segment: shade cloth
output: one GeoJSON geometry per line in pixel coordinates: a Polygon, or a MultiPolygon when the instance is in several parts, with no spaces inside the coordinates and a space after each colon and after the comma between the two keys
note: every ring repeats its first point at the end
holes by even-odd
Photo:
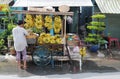
{"type": "Polygon", "coordinates": [[[95,0],[101,12],[103,13],[116,14],[120,14],[120,0],[95,0]]]}
{"type": "Polygon", "coordinates": [[[8,4],[14,0],[0,0],[0,4],[8,4]]]}
{"type": "Polygon", "coordinates": [[[27,7],[32,6],[33,7],[37,6],[41,7],[46,6],[51,6],[55,7],[63,5],[74,6],[72,7],[79,6],[93,6],[92,2],[90,1],[92,0],[17,0],[13,6],[14,7],[27,7]]]}

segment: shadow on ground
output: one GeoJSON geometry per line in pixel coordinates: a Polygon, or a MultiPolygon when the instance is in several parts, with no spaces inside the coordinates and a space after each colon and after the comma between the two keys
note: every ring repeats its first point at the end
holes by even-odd
{"type": "Polygon", "coordinates": [[[88,72],[99,72],[97,73],[101,72],[99,73],[105,72],[103,73],[108,72],[115,72],[119,71],[115,69],[116,68],[105,66],[98,66],[95,62],[88,60],[86,60],[83,64],[83,70],[81,71],[79,71],[79,65],[77,61],[75,61],[71,64],[73,65],[69,65],[69,62],[63,62],[63,63],[62,67],[58,66],[55,66],[55,68],[52,68],[51,65],[45,66],[36,66],[33,62],[29,62],[28,64],[29,66],[27,70],[25,70],[29,73],[36,75],[46,75],[61,74],[75,73],[88,72]]]}
{"type": "Polygon", "coordinates": [[[83,65],[83,71],[86,72],[102,72],[100,73],[105,72],[117,72],[118,70],[116,68],[108,66],[98,66],[95,62],[88,60],[84,62],[83,65]]]}

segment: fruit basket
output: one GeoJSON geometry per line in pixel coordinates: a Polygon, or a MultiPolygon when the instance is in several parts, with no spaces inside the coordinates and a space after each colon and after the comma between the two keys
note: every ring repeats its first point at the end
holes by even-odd
{"type": "Polygon", "coordinates": [[[34,35],[28,35],[30,36],[26,36],[27,42],[29,44],[35,44],[37,39],[38,38],[34,35]]]}
{"type": "Polygon", "coordinates": [[[30,44],[35,44],[36,42],[36,38],[27,38],[27,43],[30,44]]]}
{"type": "Polygon", "coordinates": [[[39,35],[35,33],[30,30],[27,30],[29,34],[29,35],[26,36],[27,42],[29,44],[35,44],[37,40],[37,36],[39,36],[39,35]]]}

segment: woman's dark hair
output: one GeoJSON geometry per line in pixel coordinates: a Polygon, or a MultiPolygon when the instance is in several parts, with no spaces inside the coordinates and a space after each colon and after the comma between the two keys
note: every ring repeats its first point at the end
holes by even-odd
{"type": "Polygon", "coordinates": [[[19,25],[26,23],[22,20],[20,20],[16,23],[19,25]]]}

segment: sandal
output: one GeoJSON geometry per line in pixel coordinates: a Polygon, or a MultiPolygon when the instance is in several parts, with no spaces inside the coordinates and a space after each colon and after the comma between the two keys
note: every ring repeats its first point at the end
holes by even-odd
{"type": "Polygon", "coordinates": [[[27,68],[27,66],[23,66],[23,69],[26,70],[27,68]]]}
{"type": "Polygon", "coordinates": [[[24,65],[18,65],[18,69],[21,69],[23,66],[24,65]]]}

